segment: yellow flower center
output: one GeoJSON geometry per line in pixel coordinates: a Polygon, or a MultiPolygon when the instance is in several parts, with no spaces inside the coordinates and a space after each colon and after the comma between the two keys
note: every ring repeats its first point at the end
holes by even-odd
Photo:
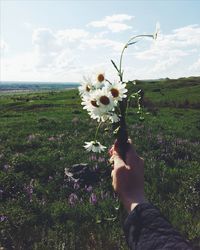
{"type": "Polygon", "coordinates": [[[90,85],[86,85],[86,90],[88,93],[91,89],[90,85]]]}
{"type": "Polygon", "coordinates": [[[91,100],[91,104],[95,107],[99,107],[99,106],[96,101],[97,100],[91,100]]]}
{"type": "Polygon", "coordinates": [[[97,142],[93,142],[93,145],[96,147],[100,146],[99,145],[99,143],[97,142]]]}
{"type": "Polygon", "coordinates": [[[105,105],[108,105],[110,103],[110,99],[106,96],[101,96],[100,98],[100,102],[105,105]]]}
{"type": "Polygon", "coordinates": [[[118,89],[113,88],[110,90],[113,97],[115,98],[119,96],[119,92],[118,89]]]}
{"type": "Polygon", "coordinates": [[[104,75],[103,74],[99,74],[97,77],[97,79],[99,82],[103,82],[105,79],[104,75]]]}

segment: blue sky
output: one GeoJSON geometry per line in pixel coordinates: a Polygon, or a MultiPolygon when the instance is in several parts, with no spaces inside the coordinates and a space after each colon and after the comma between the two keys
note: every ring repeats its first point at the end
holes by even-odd
{"type": "Polygon", "coordinates": [[[125,55],[124,62],[125,78],[130,79],[143,79],[167,77],[175,78],[183,76],[200,75],[200,19],[199,15],[200,1],[125,1],[86,1],[52,0],[46,1],[40,0],[28,1],[14,0],[1,0],[1,28],[0,32],[1,40],[1,71],[0,80],[45,81],[80,81],[83,75],[89,75],[102,70],[111,78],[118,78],[110,63],[111,58],[118,63],[120,52],[124,44],[131,36],[139,34],[150,34],[154,32],[156,22],[160,23],[160,33],[157,41],[145,39],[128,49],[125,55]]]}

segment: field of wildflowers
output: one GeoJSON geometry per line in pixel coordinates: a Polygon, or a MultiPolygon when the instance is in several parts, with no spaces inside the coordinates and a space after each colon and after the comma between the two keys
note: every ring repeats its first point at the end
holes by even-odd
{"type": "MultiPolygon", "coordinates": [[[[0,248],[5,249],[102,249],[106,250],[127,249],[122,229],[123,221],[126,215],[111,187],[110,169],[107,152],[100,154],[86,153],[83,147],[83,142],[94,137],[96,124],[81,107],[78,90],[67,91],[0,95],[0,197],[1,201],[0,210],[0,225],[1,239],[0,248]]],[[[143,90],[142,104],[148,113],[143,121],[139,121],[135,108],[131,102],[127,118],[129,126],[129,134],[135,144],[137,150],[145,160],[145,185],[147,197],[151,202],[159,207],[164,214],[181,232],[185,237],[189,238],[196,249],[200,246],[200,146],[200,78],[184,78],[176,80],[167,79],[156,81],[137,81],[136,87],[143,90]]],[[[109,148],[112,144],[114,139],[107,129],[102,127],[101,131],[103,144],[109,148]]]]}

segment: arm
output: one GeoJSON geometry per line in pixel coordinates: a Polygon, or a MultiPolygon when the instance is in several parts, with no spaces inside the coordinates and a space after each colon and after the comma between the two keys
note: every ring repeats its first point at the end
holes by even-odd
{"type": "Polygon", "coordinates": [[[178,231],[174,229],[167,219],[163,217],[159,210],[150,203],[144,203],[136,206],[131,212],[128,216],[124,224],[124,230],[126,238],[128,244],[130,249],[145,250],[159,250],[163,249],[170,250],[187,250],[191,249],[188,242],[184,240],[178,231]]]}
{"type": "Polygon", "coordinates": [[[143,159],[139,157],[131,144],[129,145],[126,157],[126,165],[118,153],[117,144],[115,144],[110,151],[111,158],[110,160],[113,164],[112,176],[114,189],[118,194],[125,208],[129,214],[125,222],[124,227],[125,236],[130,249],[145,250],[175,249],[182,250],[191,249],[188,243],[181,236],[162,215],[156,207],[146,201],[144,195],[144,163],[143,159]]]}

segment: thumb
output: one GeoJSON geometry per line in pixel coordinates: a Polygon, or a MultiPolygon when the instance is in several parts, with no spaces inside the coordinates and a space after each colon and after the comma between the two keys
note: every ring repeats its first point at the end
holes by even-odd
{"type": "Polygon", "coordinates": [[[112,158],[114,162],[114,169],[122,167],[126,165],[125,163],[120,156],[117,151],[113,151],[113,155],[112,158]]]}

